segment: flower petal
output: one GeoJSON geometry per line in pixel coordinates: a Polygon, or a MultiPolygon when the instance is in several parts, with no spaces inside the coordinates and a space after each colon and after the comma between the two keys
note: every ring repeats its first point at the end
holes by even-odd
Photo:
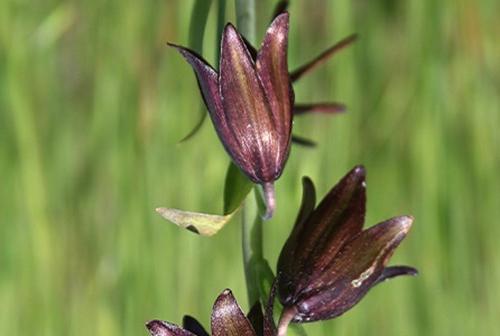
{"type": "Polygon", "coordinates": [[[223,116],[222,103],[219,90],[218,75],[216,71],[199,55],[195,52],[187,48],[169,43],[168,45],[178,50],[181,54],[188,62],[192,67],[196,75],[198,82],[205,104],[206,105],[214,123],[220,127],[224,127],[225,123],[225,120],[223,116]]]}
{"type": "MultiPolygon", "coordinates": [[[[301,206],[295,224],[291,233],[285,244],[279,257],[278,266],[278,270],[280,273],[280,277],[287,277],[288,274],[293,274],[295,267],[295,254],[297,250],[297,245],[301,239],[301,232],[305,223],[314,209],[316,201],[316,196],[314,184],[309,177],[303,177],[302,181],[303,189],[301,206]]],[[[287,281],[283,282],[280,282],[280,291],[288,292],[294,290],[285,288],[287,281]]],[[[285,297],[287,294],[283,294],[285,297]]]]}
{"type": "Polygon", "coordinates": [[[247,315],[247,318],[251,323],[257,335],[261,335],[263,334],[264,326],[264,317],[263,315],[261,306],[260,301],[257,301],[252,307],[247,315]]]}
{"type": "Polygon", "coordinates": [[[297,306],[298,312],[295,321],[311,321],[327,319],[340,315],[357,303],[378,280],[383,273],[386,264],[394,251],[410,230],[414,218],[407,216],[402,216],[388,220],[361,232],[344,245],[336,258],[331,262],[331,266],[320,276],[313,278],[310,287],[315,289],[308,293],[303,293],[297,306]]]}
{"type": "Polygon", "coordinates": [[[295,135],[292,135],[292,143],[300,146],[309,147],[316,147],[317,145],[318,144],[314,141],[307,138],[295,135]]]}
{"type": "Polygon", "coordinates": [[[262,87],[254,69],[254,65],[248,50],[240,35],[232,25],[228,24],[224,31],[222,41],[219,82],[225,121],[221,126],[216,128],[221,139],[230,155],[239,167],[255,182],[260,183],[273,181],[280,175],[283,167],[284,155],[280,149],[280,136],[277,132],[276,124],[271,115],[270,109],[262,87]]]}
{"type": "Polygon", "coordinates": [[[316,193],[314,185],[312,181],[309,177],[303,177],[302,181],[303,187],[302,200],[301,205],[298,216],[297,215],[296,223],[292,232],[292,235],[297,235],[307,219],[314,210],[316,202],[316,193]]]}
{"type": "Polygon", "coordinates": [[[381,274],[377,280],[377,284],[378,283],[400,276],[414,276],[418,275],[418,270],[412,267],[408,266],[392,266],[388,267],[385,267],[381,274]]]}
{"type": "Polygon", "coordinates": [[[357,39],[357,35],[353,34],[345,38],[323,52],[311,61],[291,72],[290,75],[291,81],[294,82],[299,79],[305,74],[309,72],[326,61],[334,54],[347,46],[351,44],[357,39]]]}
{"type": "Polygon", "coordinates": [[[262,308],[260,302],[256,302],[251,309],[247,316],[248,319],[251,323],[254,328],[256,335],[271,336],[275,336],[275,327],[272,321],[268,317],[263,315],[262,308]]]}
{"type": "Polygon", "coordinates": [[[334,103],[324,103],[302,104],[295,104],[293,108],[293,115],[300,115],[310,113],[321,113],[332,114],[341,113],[346,111],[346,106],[341,103],[332,102],[334,103]]]}
{"type": "Polygon", "coordinates": [[[365,169],[361,166],[357,166],[348,173],[326,196],[308,218],[307,223],[299,232],[294,234],[301,238],[294,244],[286,244],[281,253],[285,256],[279,259],[278,268],[280,279],[279,293],[281,302],[286,305],[290,303],[299,295],[299,291],[307,291],[310,287],[311,279],[320,274],[336,255],[346,241],[360,232],[364,221],[366,197],[365,176],[365,169]]]}
{"type": "MultiPolygon", "coordinates": [[[[277,129],[279,137],[279,144],[284,150],[277,151],[288,156],[288,150],[284,148],[289,147],[292,119],[293,92],[288,72],[287,54],[289,16],[287,11],[277,16],[273,21],[267,30],[266,34],[256,60],[256,70],[266,94],[277,129]]],[[[277,160],[281,161],[285,159],[278,156],[277,160]]]]}
{"type": "Polygon", "coordinates": [[[175,325],[165,321],[156,320],[152,320],[146,324],[146,326],[151,336],[196,336],[196,335],[175,325]]]}
{"type": "Polygon", "coordinates": [[[232,293],[229,289],[226,289],[217,299],[214,305],[211,320],[212,336],[256,336],[255,332],[250,322],[242,312],[232,293]]]}
{"type": "Polygon", "coordinates": [[[191,316],[187,315],[186,314],[183,318],[183,328],[193,333],[198,336],[210,336],[206,330],[204,328],[196,319],[191,316]]]}

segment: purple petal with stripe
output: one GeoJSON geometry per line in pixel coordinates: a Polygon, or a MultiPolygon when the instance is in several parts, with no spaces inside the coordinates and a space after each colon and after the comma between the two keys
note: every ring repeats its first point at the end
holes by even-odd
{"type": "Polygon", "coordinates": [[[255,332],[250,322],[241,310],[230,290],[226,289],[217,299],[214,305],[211,320],[212,336],[255,336],[255,332]]]}
{"type": "Polygon", "coordinates": [[[283,167],[281,163],[277,166],[275,156],[283,157],[282,153],[276,152],[280,149],[279,135],[260,81],[257,76],[252,59],[247,48],[240,35],[232,25],[228,24],[223,32],[219,80],[224,114],[223,127],[216,127],[220,137],[230,155],[236,163],[254,182],[261,183],[274,181],[280,175],[283,167]]]}
{"type": "Polygon", "coordinates": [[[292,120],[293,93],[288,72],[287,59],[288,28],[289,26],[289,15],[285,12],[274,19],[267,31],[264,40],[257,56],[256,65],[257,74],[260,80],[270,106],[274,122],[276,126],[278,139],[276,153],[275,159],[277,166],[282,165],[287,158],[290,145],[292,120]]]}
{"type": "Polygon", "coordinates": [[[178,50],[181,54],[188,62],[192,67],[195,73],[205,103],[209,111],[214,123],[220,127],[224,127],[224,122],[221,97],[220,96],[219,89],[218,74],[202,57],[195,52],[187,48],[169,43],[168,45],[178,50]]]}
{"type": "Polygon", "coordinates": [[[147,323],[146,326],[151,336],[196,336],[196,335],[177,326],[168,322],[158,320],[154,320],[147,323]]]}
{"type": "Polygon", "coordinates": [[[300,295],[296,320],[311,321],[327,319],[340,315],[357,303],[378,281],[383,272],[388,261],[394,251],[410,230],[414,218],[407,216],[402,216],[390,219],[361,232],[350,240],[346,242],[336,257],[322,275],[314,278],[309,285],[310,291],[305,291],[300,295]]]}

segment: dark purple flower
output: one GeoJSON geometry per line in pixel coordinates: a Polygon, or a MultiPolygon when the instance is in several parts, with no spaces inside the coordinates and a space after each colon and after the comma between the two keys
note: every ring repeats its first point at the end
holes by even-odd
{"type": "Polygon", "coordinates": [[[195,72],[206,104],[218,135],[225,148],[235,163],[252,181],[263,185],[268,207],[267,217],[271,217],[274,206],[274,192],[273,183],[281,174],[289,154],[291,138],[293,95],[287,65],[288,13],[283,13],[274,19],[267,31],[260,49],[254,60],[243,38],[231,23],[226,26],[222,36],[219,74],[205,61],[191,50],[174,45],[192,66],[195,72]]]}
{"type": "Polygon", "coordinates": [[[278,295],[281,302],[285,306],[280,325],[280,336],[284,333],[289,322],[308,322],[332,318],[340,315],[355,305],[372,287],[386,279],[402,275],[416,275],[417,271],[413,268],[405,266],[385,267],[396,248],[405,237],[410,229],[413,219],[409,216],[395,217],[367,229],[363,230],[366,198],[365,169],[359,165],[346,175],[325,197],[315,209],[315,192],[313,182],[307,178],[303,179],[304,192],[302,205],[295,225],[280,255],[278,263],[278,295]]]}
{"type": "MultiPolygon", "coordinates": [[[[263,316],[260,304],[256,304],[247,317],[245,316],[230,290],[226,289],[219,296],[214,304],[211,319],[211,330],[213,336],[271,336],[276,334],[275,328],[268,318],[263,316]]],[[[192,317],[186,316],[183,321],[183,328],[165,321],[153,320],[147,323],[146,326],[152,336],[209,336],[208,332],[192,317]]]]}
{"type": "MultiPolygon", "coordinates": [[[[267,207],[265,218],[271,218],[275,205],[273,182],[280,177],[289,154],[292,137],[292,122],[294,111],[298,114],[309,112],[341,112],[346,108],[340,103],[326,103],[294,105],[294,95],[291,83],[320,64],[340,49],[354,41],[355,37],[351,36],[332,47],[310,62],[289,74],[287,62],[287,52],[289,17],[288,12],[283,12],[274,19],[267,30],[259,51],[254,49],[235,28],[232,24],[227,24],[222,35],[220,64],[218,72],[199,55],[190,49],[172,44],[168,44],[177,49],[190,64],[195,72],[202,95],[217,133],[226,150],[236,165],[254,182],[263,186],[267,207]]],[[[310,141],[297,138],[299,143],[312,144],[310,141]]]]}

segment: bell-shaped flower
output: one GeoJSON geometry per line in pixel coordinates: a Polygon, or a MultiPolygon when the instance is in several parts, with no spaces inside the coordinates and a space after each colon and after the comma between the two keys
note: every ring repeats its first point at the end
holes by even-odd
{"type": "Polygon", "coordinates": [[[295,225],[279,257],[277,281],[279,298],[284,307],[279,327],[279,335],[284,335],[289,322],[309,322],[333,318],[342,314],[360,301],[370,288],[387,279],[402,275],[416,275],[417,271],[413,268],[405,266],[386,267],[387,263],[396,248],[409,232],[414,218],[407,216],[395,217],[367,229],[363,230],[365,212],[366,194],[365,169],[359,165],[350,172],[327,194],[319,205],[315,208],[315,191],[312,182],[307,177],[303,181],[304,191],[302,205],[295,225]]]}
{"type": "MultiPolygon", "coordinates": [[[[269,318],[263,316],[260,303],[253,307],[247,318],[244,314],[230,290],[226,289],[218,297],[213,307],[211,319],[211,331],[213,336],[271,336],[276,335],[276,330],[273,324],[269,318]]],[[[183,328],[168,322],[157,320],[153,320],[147,323],[146,326],[152,336],[209,336],[209,333],[205,330],[201,324],[191,317],[185,316],[183,322],[183,328]]]]}
{"type": "Polygon", "coordinates": [[[289,13],[283,13],[274,19],[267,31],[260,49],[254,59],[251,55],[244,39],[232,24],[227,24],[222,37],[219,73],[197,54],[189,49],[174,45],[192,66],[196,74],[201,91],[217,133],[227,152],[238,167],[254,182],[263,185],[267,206],[267,217],[271,217],[275,202],[273,182],[280,177],[290,151],[292,120],[292,110],[294,97],[287,65],[287,50],[289,13]]]}

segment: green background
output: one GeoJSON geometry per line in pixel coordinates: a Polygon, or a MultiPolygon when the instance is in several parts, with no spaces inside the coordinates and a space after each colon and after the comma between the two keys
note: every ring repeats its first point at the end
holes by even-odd
{"type": "MultiPolygon", "coordinates": [[[[0,5],[0,335],[145,335],[144,322],[155,317],[179,323],[184,312],[199,317],[207,326],[212,303],[222,289],[231,287],[244,309],[248,308],[241,263],[240,226],[237,218],[212,239],[197,236],[161,219],[153,210],[159,205],[215,213],[221,212],[224,175],[229,160],[208,121],[192,140],[179,144],[199,118],[201,99],[190,66],[173,50],[166,47],[166,40],[187,45],[192,1],[55,1],[1,0],[0,5]]],[[[275,217],[264,225],[266,255],[273,266],[296,216],[301,192],[300,177],[307,174],[315,181],[320,197],[355,164],[362,163],[368,168],[368,226],[395,215],[413,214],[416,218],[412,231],[393,257],[393,261],[413,265],[422,272],[419,278],[400,278],[376,287],[352,310],[336,320],[306,325],[310,335],[500,335],[500,224],[500,101],[500,26],[498,22],[500,2],[493,0],[292,1],[289,63],[292,69],[348,34],[359,32],[360,40],[295,86],[297,102],[309,102],[333,99],[347,103],[350,112],[336,117],[313,115],[295,118],[295,133],[313,138],[321,144],[316,150],[294,147],[282,178],[277,183],[278,208],[275,217]]],[[[213,63],[216,47],[216,13],[213,5],[206,29],[204,55],[213,63]]],[[[258,35],[260,41],[274,5],[273,1],[258,1],[258,35]]],[[[234,4],[228,0],[227,16],[234,22],[234,4]]]]}

